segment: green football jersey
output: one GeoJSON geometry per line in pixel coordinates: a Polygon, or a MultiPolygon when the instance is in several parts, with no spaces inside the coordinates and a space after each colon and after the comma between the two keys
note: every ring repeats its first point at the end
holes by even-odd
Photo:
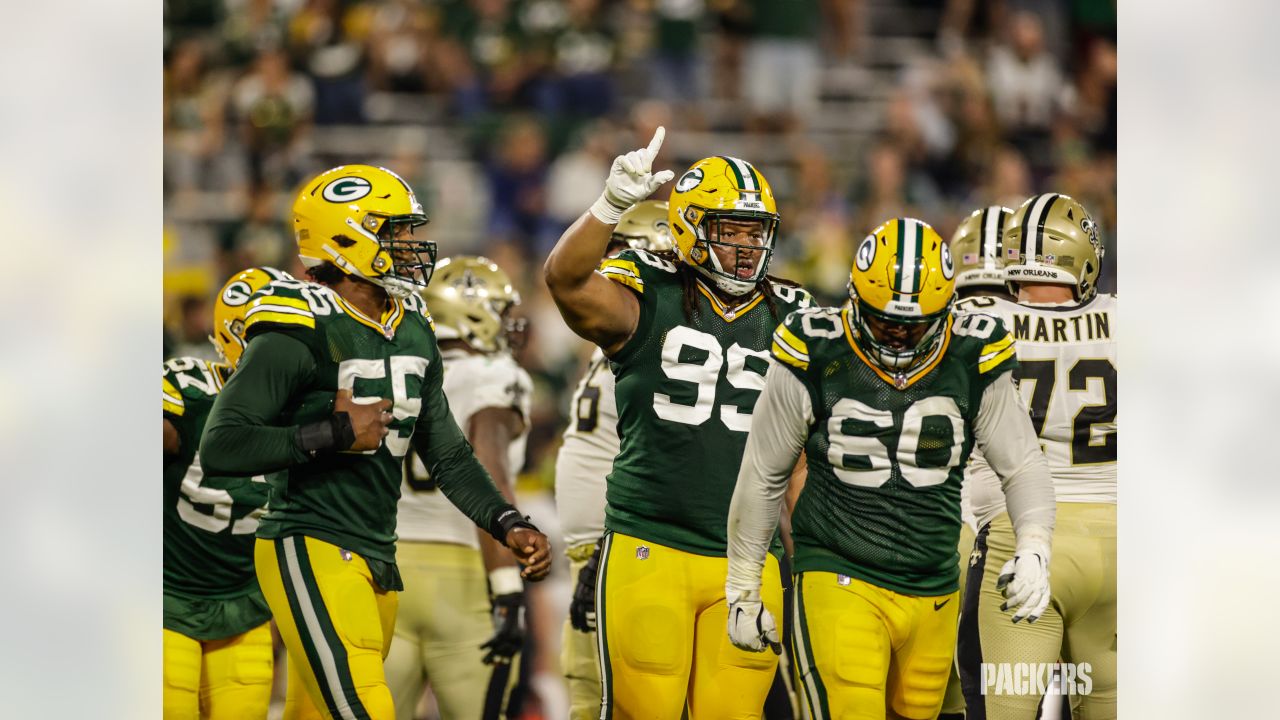
{"type": "Polygon", "coordinates": [[[245,333],[248,341],[266,332],[282,332],[306,343],[316,363],[316,370],[281,421],[281,425],[304,425],[329,417],[337,388],[352,388],[353,398],[391,398],[393,416],[385,442],[373,452],[330,453],[290,468],[274,483],[272,507],[260,525],[258,536],[270,539],[306,534],[383,562],[394,563],[395,521],[401,478],[401,468],[419,412],[428,368],[440,369],[440,354],[423,305],[417,295],[394,301],[384,316],[375,320],[366,317],[325,286],[277,280],[251,298],[245,333]]]}
{"type": "Polygon", "coordinates": [[[230,367],[194,358],[174,358],[164,363],[163,388],[163,413],[180,437],[179,453],[164,458],[163,585],[165,596],[164,627],[205,641],[236,635],[267,621],[269,614],[256,580],[253,559],[254,534],[267,504],[269,489],[266,478],[205,476],[197,450],[213,401],[231,373],[230,367]],[[186,612],[191,604],[206,608],[207,612],[186,612]]]}
{"type": "Polygon", "coordinates": [[[802,381],[809,393],[815,418],[805,445],[808,467],[807,479],[792,516],[796,571],[826,571],[846,575],[911,596],[934,596],[956,591],[959,582],[957,544],[960,525],[960,492],[964,467],[974,443],[973,425],[985,387],[1017,365],[1013,339],[998,318],[979,314],[951,315],[939,347],[914,372],[894,377],[873,364],[855,344],[851,311],[816,307],[790,315],[774,334],[773,355],[802,381]]]}
{"type": "Polygon", "coordinates": [[[759,293],[736,308],[726,307],[698,278],[691,278],[695,312],[686,318],[684,270],[671,261],[642,250],[628,250],[602,264],[600,273],[630,288],[640,300],[640,316],[633,337],[609,360],[617,381],[615,390],[621,446],[607,480],[606,528],[696,554],[725,556],[727,514],[751,422],[751,416],[769,365],[769,341],[780,318],[811,303],[810,295],[802,289],[774,284],[773,306],[759,293]]]}

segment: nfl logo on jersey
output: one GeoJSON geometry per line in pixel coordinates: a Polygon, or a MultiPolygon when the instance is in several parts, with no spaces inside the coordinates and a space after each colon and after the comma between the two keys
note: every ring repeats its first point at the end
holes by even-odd
{"type": "Polygon", "coordinates": [[[649,555],[649,547],[641,545],[637,547],[635,552],[637,560],[644,560],[648,559],[649,555]]]}

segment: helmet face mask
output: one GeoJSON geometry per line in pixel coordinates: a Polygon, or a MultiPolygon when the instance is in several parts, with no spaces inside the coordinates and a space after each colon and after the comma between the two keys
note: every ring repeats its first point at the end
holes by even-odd
{"type": "Polygon", "coordinates": [[[944,339],[947,320],[954,302],[955,266],[948,246],[929,225],[913,218],[895,218],[878,227],[859,244],[850,276],[849,290],[852,321],[857,346],[874,363],[884,370],[900,375],[925,363],[944,339]]]}
{"type": "Polygon", "coordinates": [[[736,158],[715,155],[697,162],[678,179],[671,194],[669,211],[670,225],[679,258],[713,283],[720,290],[730,295],[741,296],[753,291],[768,271],[780,219],[770,185],[751,164],[736,158]]]}
{"type": "Polygon", "coordinates": [[[706,257],[707,261],[700,265],[718,284],[722,282],[730,286],[724,289],[736,295],[748,293],[765,276],[772,254],[777,222],[776,217],[739,213],[705,213],[698,228],[699,238],[691,255],[696,258],[706,257]]]}
{"type": "MultiPolygon", "coordinates": [[[[400,287],[408,287],[410,292],[418,288],[426,288],[430,282],[437,262],[437,244],[432,240],[414,238],[416,228],[426,224],[425,215],[387,218],[378,233],[379,246],[390,259],[391,269],[382,276],[387,281],[392,281],[400,287]]],[[[379,268],[382,252],[374,260],[374,267],[379,268]]],[[[384,286],[391,293],[391,288],[384,286]]]]}
{"type": "Polygon", "coordinates": [[[944,321],[950,310],[950,303],[944,311],[926,317],[908,318],[881,313],[865,302],[855,301],[852,306],[858,336],[857,340],[870,357],[885,369],[896,372],[909,370],[924,362],[941,341],[944,321]]]}

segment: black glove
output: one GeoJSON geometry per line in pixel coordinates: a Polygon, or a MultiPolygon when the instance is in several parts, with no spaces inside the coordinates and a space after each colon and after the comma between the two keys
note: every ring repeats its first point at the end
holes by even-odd
{"type": "Polygon", "coordinates": [[[487,650],[482,662],[490,665],[509,664],[523,646],[525,633],[524,622],[524,592],[518,592],[495,596],[492,601],[492,609],[495,634],[480,648],[487,650]]]}
{"type": "Polygon", "coordinates": [[[570,618],[572,627],[576,630],[587,633],[595,631],[597,626],[596,619],[596,582],[600,557],[600,547],[598,543],[596,549],[579,573],[570,608],[570,618]]]}

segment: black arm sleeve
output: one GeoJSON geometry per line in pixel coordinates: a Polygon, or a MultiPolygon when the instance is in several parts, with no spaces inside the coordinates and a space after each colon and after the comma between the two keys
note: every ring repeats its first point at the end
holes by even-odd
{"type": "Polygon", "coordinates": [[[257,336],[249,344],[235,371],[215,400],[200,445],[201,461],[207,473],[243,476],[277,471],[310,459],[297,442],[297,426],[272,426],[293,394],[313,380],[317,369],[314,357],[304,343],[285,334],[272,332],[257,336]]]}
{"type": "Polygon", "coordinates": [[[443,372],[441,364],[437,362],[427,372],[426,384],[423,391],[423,409],[419,416],[411,442],[422,459],[429,473],[449,500],[481,528],[487,530],[500,544],[505,542],[506,528],[519,513],[498,491],[491,477],[477,459],[472,448],[455,421],[442,388],[443,372]]]}

